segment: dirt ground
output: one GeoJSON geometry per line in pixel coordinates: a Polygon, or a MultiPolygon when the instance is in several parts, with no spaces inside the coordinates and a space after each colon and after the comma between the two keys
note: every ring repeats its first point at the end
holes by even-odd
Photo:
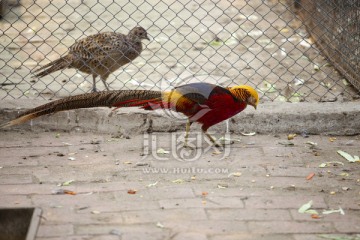
{"type": "MultiPolygon", "coordinates": [[[[125,33],[134,26],[139,25],[145,27],[152,38],[150,42],[144,41],[146,47],[140,57],[110,76],[108,80],[111,89],[163,89],[190,81],[207,81],[224,85],[235,84],[249,84],[257,87],[262,96],[262,101],[347,101],[357,97],[357,94],[348,83],[321,55],[308,36],[303,26],[293,15],[284,1],[271,0],[267,1],[236,1],[232,3],[228,1],[162,1],[116,2],[108,0],[99,2],[74,0],[70,1],[59,0],[51,1],[40,0],[35,2],[22,0],[21,6],[13,7],[4,20],[0,21],[0,85],[0,98],[51,98],[72,95],[90,91],[92,78],[72,69],[60,71],[41,79],[32,79],[32,70],[62,56],[76,40],[95,33],[107,31],[115,31],[125,33]]],[[[99,80],[98,86],[101,91],[104,87],[99,80]]]]}

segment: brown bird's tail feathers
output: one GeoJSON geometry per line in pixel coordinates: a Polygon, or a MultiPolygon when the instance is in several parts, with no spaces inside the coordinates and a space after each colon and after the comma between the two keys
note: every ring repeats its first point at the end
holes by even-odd
{"type": "Polygon", "coordinates": [[[68,68],[71,65],[72,61],[72,57],[71,55],[67,55],[64,57],[62,57],[43,66],[38,69],[37,69],[33,72],[36,73],[33,77],[35,78],[36,77],[40,78],[57,71],[60,70],[68,68]]]}
{"type": "Polygon", "coordinates": [[[101,92],[87,93],[79,95],[67,97],[62,99],[56,100],[38,107],[28,110],[23,113],[15,119],[1,125],[0,124],[0,128],[10,127],[12,126],[21,124],[35,118],[45,115],[62,111],[84,108],[101,107],[115,107],[119,108],[124,107],[136,107],[134,106],[142,107],[147,106],[151,103],[156,103],[161,102],[161,91],[137,90],[118,90],[116,91],[107,91],[101,92]]]}

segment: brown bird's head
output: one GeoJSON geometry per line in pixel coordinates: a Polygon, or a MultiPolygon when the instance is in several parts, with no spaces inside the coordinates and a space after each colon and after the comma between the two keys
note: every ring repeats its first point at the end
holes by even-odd
{"type": "Polygon", "coordinates": [[[239,85],[241,86],[237,86],[229,88],[228,88],[231,93],[237,98],[242,101],[243,101],[252,106],[256,109],[258,104],[259,100],[258,94],[256,90],[250,86],[244,85],[239,85]]]}
{"type": "Polygon", "coordinates": [[[150,40],[145,29],[141,27],[137,27],[133,28],[129,33],[129,36],[131,36],[131,38],[134,38],[141,41],[143,39],[145,39],[150,41],[150,40]]]}

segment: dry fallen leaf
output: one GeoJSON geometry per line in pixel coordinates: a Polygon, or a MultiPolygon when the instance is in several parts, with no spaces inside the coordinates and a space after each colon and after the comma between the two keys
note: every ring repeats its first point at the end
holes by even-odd
{"type": "Polygon", "coordinates": [[[252,136],[256,135],[256,132],[251,132],[247,133],[243,132],[240,132],[241,135],[246,136],[252,136]]]}
{"type": "Polygon", "coordinates": [[[224,183],[220,183],[222,184],[218,184],[217,187],[221,189],[228,188],[228,185],[224,183]]]}
{"type": "Polygon", "coordinates": [[[58,186],[68,186],[74,182],[74,180],[70,180],[65,182],[64,182],[57,185],[58,186]]]}
{"type": "Polygon", "coordinates": [[[304,212],[307,214],[317,214],[318,215],[319,214],[316,210],[312,209],[309,209],[304,212]]]}
{"type": "Polygon", "coordinates": [[[289,141],[279,141],[278,144],[286,146],[294,146],[294,143],[289,141]]]}
{"type": "Polygon", "coordinates": [[[313,146],[317,146],[317,143],[315,142],[307,141],[306,144],[313,146]]]}
{"type": "Polygon", "coordinates": [[[313,68],[315,71],[319,71],[320,70],[320,66],[316,64],[314,64],[313,68]]]}
{"type": "Polygon", "coordinates": [[[321,213],[325,215],[335,213],[340,213],[341,215],[345,215],[345,213],[341,207],[338,207],[340,208],[335,210],[333,209],[329,210],[325,210],[321,213]]]}
{"type": "Polygon", "coordinates": [[[345,172],[343,172],[339,174],[339,176],[346,177],[350,176],[349,175],[349,173],[345,172]]]}
{"type": "Polygon", "coordinates": [[[64,193],[67,194],[71,195],[75,195],[78,193],[74,192],[76,191],[64,190],[64,193]]]}
{"type": "Polygon", "coordinates": [[[265,80],[260,88],[261,92],[266,93],[272,93],[277,91],[276,86],[275,84],[270,83],[265,80]]]}
{"type": "Polygon", "coordinates": [[[309,39],[304,39],[300,41],[300,45],[304,47],[309,48],[311,47],[311,44],[309,39]]]}
{"type": "Polygon", "coordinates": [[[312,200],[307,203],[302,205],[298,210],[299,213],[305,213],[305,211],[311,208],[313,202],[312,200]]]}
{"type": "Polygon", "coordinates": [[[340,165],[344,165],[344,163],[336,161],[332,161],[330,162],[325,162],[320,164],[319,167],[322,168],[327,167],[331,164],[335,166],[338,164],[340,165]]]}
{"type": "Polygon", "coordinates": [[[159,148],[156,152],[156,153],[161,154],[168,154],[171,152],[163,149],[164,148],[159,148]]]}
{"type": "Polygon", "coordinates": [[[320,219],[321,217],[317,214],[311,214],[311,218],[316,219],[320,219]]]}
{"type": "Polygon", "coordinates": [[[310,173],[306,178],[306,180],[311,180],[315,175],[315,173],[310,173]]]}
{"type": "Polygon", "coordinates": [[[57,190],[53,190],[52,193],[53,194],[65,194],[72,195],[76,195],[76,192],[64,189],[55,189],[57,190]]]}
{"type": "Polygon", "coordinates": [[[208,194],[208,192],[202,192],[202,196],[207,196],[208,194]]]}
{"type": "Polygon", "coordinates": [[[217,151],[212,152],[212,155],[218,155],[222,153],[223,152],[219,151],[215,150],[217,151]]]}
{"type": "Polygon", "coordinates": [[[136,194],[137,190],[133,189],[130,189],[126,192],[129,194],[136,194]]]}
{"type": "MultiPolygon", "coordinates": [[[[293,84],[296,86],[303,85],[305,82],[306,81],[298,77],[295,77],[293,81],[293,84]]],[[[289,87],[289,84],[288,85],[289,87]]]]}
{"type": "Polygon", "coordinates": [[[227,176],[229,177],[234,176],[235,177],[239,177],[243,174],[240,172],[233,172],[235,173],[231,173],[227,176]]]}
{"type": "Polygon", "coordinates": [[[302,205],[298,210],[299,213],[304,213],[315,214],[319,214],[315,211],[317,210],[309,209],[312,207],[313,201],[311,200],[307,203],[302,205]]]}
{"type": "Polygon", "coordinates": [[[359,156],[353,156],[348,153],[341,150],[338,150],[337,153],[347,160],[352,163],[355,162],[360,161],[360,160],[359,156]]]}
{"type": "Polygon", "coordinates": [[[290,134],[287,136],[288,140],[292,140],[298,135],[296,134],[290,134]]]}
{"type": "Polygon", "coordinates": [[[178,184],[180,184],[184,182],[184,180],[182,179],[175,179],[177,180],[173,180],[172,182],[178,184]]]}
{"type": "Polygon", "coordinates": [[[148,184],[147,187],[153,187],[157,185],[158,181],[156,181],[156,182],[148,184]]]}
{"type": "Polygon", "coordinates": [[[164,228],[164,225],[162,223],[158,222],[157,221],[156,227],[160,228],[164,228]]]}

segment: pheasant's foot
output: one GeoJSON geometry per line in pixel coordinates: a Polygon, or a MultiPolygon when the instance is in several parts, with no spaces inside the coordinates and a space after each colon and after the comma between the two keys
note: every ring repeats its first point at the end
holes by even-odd
{"type": "Polygon", "coordinates": [[[216,137],[213,137],[209,138],[212,143],[214,147],[220,148],[224,148],[227,145],[233,144],[235,142],[230,139],[222,137],[218,139],[214,138],[216,137]]]}
{"type": "Polygon", "coordinates": [[[234,139],[222,137],[218,139],[218,141],[222,146],[234,144],[236,142],[240,142],[240,140],[238,139],[234,139]]]}
{"type": "Polygon", "coordinates": [[[218,152],[219,153],[223,151],[224,150],[224,146],[221,145],[217,143],[214,143],[213,145],[215,152],[218,152]]]}

